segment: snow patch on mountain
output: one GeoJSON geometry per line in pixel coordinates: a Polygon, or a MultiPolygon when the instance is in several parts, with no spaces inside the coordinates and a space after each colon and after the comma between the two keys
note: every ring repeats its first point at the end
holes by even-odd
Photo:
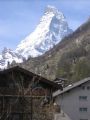
{"type": "Polygon", "coordinates": [[[15,52],[20,54],[26,58],[28,58],[28,56],[36,57],[41,55],[43,54],[50,49],[55,45],[59,43],[63,37],[64,37],[71,33],[72,31],[68,26],[67,22],[62,12],[59,12],[56,8],[52,6],[48,6],[45,11],[45,12],[35,30],[23,40],[20,43],[17,47],[15,51],[15,52]]]}
{"type": "Polygon", "coordinates": [[[19,63],[23,62],[23,57],[19,55],[10,49],[6,48],[4,48],[1,55],[0,56],[0,68],[2,69],[7,68],[7,65],[10,64],[14,61],[14,62],[19,63]]]}

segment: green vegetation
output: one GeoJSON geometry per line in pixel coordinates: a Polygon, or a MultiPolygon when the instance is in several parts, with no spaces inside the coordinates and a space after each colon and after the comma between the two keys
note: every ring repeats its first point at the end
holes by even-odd
{"type": "Polygon", "coordinates": [[[35,58],[31,58],[26,61],[22,64],[22,66],[31,71],[44,77],[48,79],[53,80],[57,77],[62,77],[68,79],[69,82],[74,82],[85,78],[86,77],[90,77],[90,20],[88,21],[80,27],[74,32],[70,35],[66,37],[58,44],[54,46],[54,48],[47,52],[42,56],[35,58]]]}
{"type": "Polygon", "coordinates": [[[74,82],[82,79],[86,77],[89,77],[90,75],[90,56],[88,51],[86,51],[85,47],[80,46],[78,49],[77,47],[73,49],[68,52],[65,52],[61,57],[60,61],[58,65],[57,75],[58,77],[62,77],[67,78],[70,82],[74,82]]]}

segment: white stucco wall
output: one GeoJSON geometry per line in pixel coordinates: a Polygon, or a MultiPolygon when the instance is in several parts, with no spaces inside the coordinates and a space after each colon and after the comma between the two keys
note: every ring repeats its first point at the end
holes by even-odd
{"type": "Polygon", "coordinates": [[[90,88],[88,91],[87,87],[90,86],[90,81],[89,81],[86,83],[82,84],[82,85],[72,89],[69,91],[57,96],[56,99],[56,103],[60,105],[62,110],[73,120],[85,120],[83,119],[88,120],[90,120],[90,88]],[[87,96],[87,100],[81,100],[80,101],[79,96],[87,96]],[[82,111],[81,113],[80,108],[87,108],[87,111],[82,111]],[[83,86],[85,86],[85,89],[82,89],[83,86]]]}

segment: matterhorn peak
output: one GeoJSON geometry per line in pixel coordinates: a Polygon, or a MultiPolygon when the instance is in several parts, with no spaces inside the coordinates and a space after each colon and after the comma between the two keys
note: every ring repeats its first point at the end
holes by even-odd
{"type": "Polygon", "coordinates": [[[51,13],[49,12],[57,13],[58,11],[58,9],[56,7],[49,5],[45,8],[45,13],[51,13]]]}
{"type": "Polygon", "coordinates": [[[47,14],[52,14],[58,18],[58,19],[62,19],[66,20],[64,14],[55,7],[50,5],[48,5],[45,10],[44,14],[46,15],[47,14]]]}
{"type": "Polygon", "coordinates": [[[50,5],[49,5],[45,8],[45,12],[43,13],[47,14],[48,12],[48,14],[52,13],[56,15],[58,15],[58,14],[63,16],[64,18],[64,14],[55,7],[50,5]]]}
{"type": "Polygon", "coordinates": [[[17,46],[15,51],[14,51],[10,49],[5,47],[3,50],[1,55],[0,56],[0,68],[2,68],[2,69],[7,67],[7,63],[9,62],[11,64],[14,60],[16,63],[20,63],[24,61],[22,60],[29,57],[36,57],[44,54],[44,53],[52,48],[62,40],[62,38],[66,36],[72,32],[72,31],[68,26],[68,24],[65,17],[61,11],[60,11],[56,8],[50,5],[48,5],[45,10],[43,15],[40,20],[39,24],[37,26],[34,31],[27,36],[26,37],[26,38],[22,40],[18,46],[17,46]]]}
{"type": "Polygon", "coordinates": [[[47,51],[51,49],[55,45],[59,43],[63,37],[64,37],[71,33],[72,31],[68,26],[68,24],[62,12],[59,12],[58,9],[52,6],[48,5],[45,10],[44,14],[41,18],[39,23],[34,31],[30,34],[23,40],[20,43],[17,47],[15,51],[15,52],[19,53],[26,58],[28,58],[28,56],[35,57],[39,56],[43,54],[47,51]]]}

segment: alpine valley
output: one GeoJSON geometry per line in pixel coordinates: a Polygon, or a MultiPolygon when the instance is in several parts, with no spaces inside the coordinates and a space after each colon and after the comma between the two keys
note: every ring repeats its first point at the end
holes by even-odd
{"type": "Polygon", "coordinates": [[[45,9],[45,10],[44,14],[40,20],[40,22],[37,26],[33,33],[32,33],[25,38],[25,39],[21,41],[19,45],[17,46],[15,51],[11,51],[10,49],[5,49],[2,55],[0,55],[0,66],[2,69],[2,66],[6,65],[7,62],[13,60],[17,62],[24,68],[51,80],[53,80],[56,78],[63,78],[68,79],[70,83],[73,82],[74,82],[83,78],[90,76],[90,19],[89,19],[75,31],[73,33],[72,31],[68,26],[68,24],[62,12],[59,12],[55,7],[49,6],[45,9]],[[8,56],[12,56],[10,60],[8,56]],[[23,61],[24,57],[26,60],[23,61]],[[3,57],[6,56],[8,57],[3,57]]]}

